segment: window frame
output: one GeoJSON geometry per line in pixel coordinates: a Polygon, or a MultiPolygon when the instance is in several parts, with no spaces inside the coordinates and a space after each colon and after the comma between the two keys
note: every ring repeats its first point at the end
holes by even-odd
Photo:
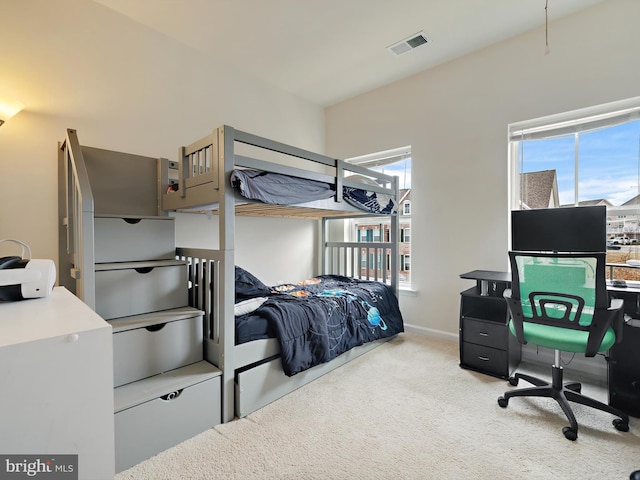
{"type": "MultiPolygon", "coordinates": [[[[608,127],[634,120],[640,119],[640,96],[627,99],[548,116],[525,121],[508,124],[508,189],[509,211],[520,209],[520,173],[519,169],[520,145],[522,141],[528,140],[549,138],[608,127]]],[[[576,184],[574,195],[574,204],[577,205],[579,192],[576,184]]],[[[576,166],[576,183],[579,176],[578,164],[576,166]]],[[[577,163],[578,152],[576,147],[575,155],[577,163]]]]}
{"type": "MultiPolygon", "coordinates": [[[[411,146],[405,146],[397,148],[345,159],[345,162],[376,170],[380,167],[384,167],[390,165],[406,160],[412,160],[411,146]]],[[[359,226],[363,219],[350,219],[345,222],[345,234],[346,238],[353,238],[353,232],[356,232],[355,238],[359,237],[359,226]]],[[[379,223],[380,237],[373,241],[381,242],[389,242],[390,230],[386,227],[388,221],[384,220],[379,223]]],[[[398,205],[398,217],[405,216],[409,218],[408,222],[410,223],[411,209],[409,199],[398,205]],[[409,213],[405,213],[405,205],[409,203],[409,213]]],[[[398,251],[396,252],[398,265],[400,273],[404,271],[401,259],[402,251],[400,247],[401,239],[404,235],[401,225],[398,225],[398,251]]],[[[400,275],[398,287],[402,290],[412,289],[412,278],[409,273],[409,279],[400,275]]],[[[411,241],[406,242],[410,249],[411,241]]],[[[390,257],[385,260],[390,263],[390,257]]],[[[382,216],[377,218],[383,219],[385,217],[382,216]]],[[[412,188],[410,186],[401,188],[412,188]]]]}

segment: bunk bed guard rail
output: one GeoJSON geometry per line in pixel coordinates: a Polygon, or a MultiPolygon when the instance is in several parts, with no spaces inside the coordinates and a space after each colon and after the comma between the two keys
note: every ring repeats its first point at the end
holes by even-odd
{"type": "Polygon", "coordinates": [[[78,139],[76,130],[67,128],[65,140],[59,144],[58,152],[59,214],[59,222],[64,228],[59,230],[59,283],[66,286],[90,307],[95,309],[95,286],[93,237],[94,227],[94,200],[86,165],[78,139]],[[92,241],[81,242],[83,238],[92,241]]]}
{"type": "Polygon", "coordinates": [[[397,178],[380,172],[376,172],[361,166],[353,164],[235,129],[225,125],[214,130],[212,134],[179,149],[179,162],[170,162],[177,178],[171,178],[167,189],[171,190],[171,185],[177,186],[177,196],[184,200],[188,196],[187,192],[191,189],[192,202],[184,203],[173,201],[167,203],[167,209],[179,209],[187,206],[192,208],[194,203],[206,204],[203,191],[223,190],[220,184],[222,177],[227,183],[231,168],[249,168],[311,180],[322,182],[335,186],[335,203],[343,202],[343,186],[357,187],[363,184],[349,178],[349,175],[375,176],[376,184],[368,184],[367,189],[397,198],[398,193],[397,178]],[[236,143],[263,152],[267,151],[275,154],[271,160],[258,159],[241,154],[232,146],[236,143]],[[317,171],[303,167],[298,168],[289,164],[281,164],[274,158],[296,158],[319,166],[317,171]],[[220,170],[223,164],[226,165],[224,175],[220,170]]]}

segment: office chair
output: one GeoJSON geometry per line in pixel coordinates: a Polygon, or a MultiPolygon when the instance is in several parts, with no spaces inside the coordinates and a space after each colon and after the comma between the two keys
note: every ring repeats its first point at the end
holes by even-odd
{"type": "Polygon", "coordinates": [[[557,400],[571,425],[562,429],[565,437],[570,440],[577,440],[578,424],[569,402],[578,403],[610,413],[618,417],[612,423],[618,431],[629,431],[629,416],[617,409],[581,394],[581,384],[575,383],[563,384],[563,370],[560,360],[560,351],[582,353],[589,358],[607,350],[622,338],[623,316],[623,300],[615,299],[609,304],[605,278],[605,253],[542,253],[509,251],[512,273],[512,288],[504,292],[511,317],[509,329],[522,345],[529,343],[555,350],[555,363],[552,367],[552,381],[548,382],[525,374],[517,373],[507,381],[513,386],[517,386],[521,378],[535,387],[509,391],[497,399],[501,407],[506,408],[511,397],[528,396],[549,397],[557,400]]]}

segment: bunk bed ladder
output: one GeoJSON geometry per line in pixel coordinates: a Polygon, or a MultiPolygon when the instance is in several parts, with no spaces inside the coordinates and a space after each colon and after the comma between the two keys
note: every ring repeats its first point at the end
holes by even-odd
{"type": "MultiPolygon", "coordinates": [[[[202,288],[202,283],[216,281],[208,264],[194,265],[201,279],[189,290],[186,260],[176,258],[175,219],[160,210],[162,195],[170,182],[168,160],[117,152],[80,145],[76,130],[69,129],[63,142],[58,143],[59,219],[59,283],[75,294],[111,325],[113,334],[113,390],[116,473],[123,470],[221,422],[221,370],[205,359],[205,311],[190,307],[190,303],[204,306],[210,303],[210,290],[202,288]],[[194,292],[200,297],[197,301],[188,299],[194,292]]],[[[212,162],[201,156],[195,162],[205,168],[212,162]]]]}

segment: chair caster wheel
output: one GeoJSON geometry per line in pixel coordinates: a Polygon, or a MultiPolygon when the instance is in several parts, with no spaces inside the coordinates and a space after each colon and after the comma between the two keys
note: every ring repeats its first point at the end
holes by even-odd
{"type": "Polygon", "coordinates": [[[629,431],[629,427],[628,422],[625,422],[621,419],[614,419],[612,423],[616,429],[623,432],[627,432],[629,431]]]}
{"type": "Polygon", "coordinates": [[[562,431],[563,431],[564,436],[569,440],[574,441],[577,439],[577,429],[575,429],[571,427],[564,427],[562,431]]]}
{"type": "Polygon", "coordinates": [[[501,396],[501,397],[497,398],[499,399],[497,400],[500,407],[505,408],[508,406],[508,400],[501,396]]]}
{"type": "Polygon", "coordinates": [[[519,382],[518,378],[514,377],[509,377],[508,380],[509,384],[513,386],[517,386],[519,382]]]}

